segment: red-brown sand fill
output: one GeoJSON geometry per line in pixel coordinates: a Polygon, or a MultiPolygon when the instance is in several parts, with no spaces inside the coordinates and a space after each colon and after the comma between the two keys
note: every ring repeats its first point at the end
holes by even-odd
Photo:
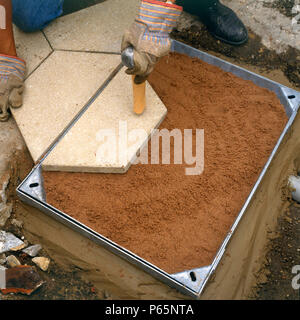
{"type": "Polygon", "coordinates": [[[204,171],[201,175],[189,176],[185,175],[186,164],[178,165],[147,164],[133,165],[126,174],[100,174],[49,172],[44,172],[44,182],[48,202],[99,233],[157,266],[170,273],[174,273],[210,264],[249,194],[278,139],[287,121],[284,109],[274,93],[199,60],[178,54],[170,54],[159,62],[149,80],[151,84],[168,109],[168,115],[159,129],[204,129],[205,143],[205,162],[204,171]]]}

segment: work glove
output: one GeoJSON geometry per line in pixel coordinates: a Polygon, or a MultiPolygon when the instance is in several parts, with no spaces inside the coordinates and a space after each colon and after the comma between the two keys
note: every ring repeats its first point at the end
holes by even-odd
{"type": "Polygon", "coordinates": [[[182,7],[176,5],[171,3],[167,3],[163,1],[149,0],[142,0],[138,16],[137,17],[129,29],[125,31],[121,46],[122,53],[127,47],[133,47],[134,67],[126,70],[127,75],[128,74],[136,75],[135,80],[137,84],[144,82],[153,70],[155,65],[159,59],[169,53],[171,46],[171,40],[169,35],[174,27],[182,11],[182,7]]]}
{"type": "Polygon", "coordinates": [[[25,61],[19,58],[5,55],[0,55],[0,121],[7,121],[9,117],[9,113],[8,112],[9,106],[16,108],[20,107],[22,104],[22,96],[24,89],[24,84],[25,72],[26,68],[25,61]]]}

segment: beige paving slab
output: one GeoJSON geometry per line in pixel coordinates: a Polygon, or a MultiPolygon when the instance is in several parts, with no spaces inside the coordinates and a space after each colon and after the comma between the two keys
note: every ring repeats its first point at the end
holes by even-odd
{"type": "Polygon", "coordinates": [[[43,162],[43,169],[51,171],[88,172],[119,173],[123,173],[127,171],[130,165],[130,160],[134,159],[135,155],[142,145],[147,141],[152,129],[158,127],[163,120],[167,112],[166,108],[160,99],[148,83],[146,85],[146,109],[142,115],[136,115],[133,111],[133,102],[131,77],[126,75],[123,68],[110,83],[96,100],[57,145],[43,162]],[[128,151],[124,159],[124,153],[118,153],[122,150],[128,151]],[[105,130],[110,130],[111,135],[106,135],[105,130]],[[139,130],[140,134],[132,130],[139,130]],[[114,160],[114,153],[116,156],[114,160]]]}
{"type": "Polygon", "coordinates": [[[41,64],[48,56],[52,51],[52,50],[48,42],[44,36],[42,32],[26,33],[23,32],[14,25],[14,35],[16,46],[18,56],[26,61],[27,71],[27,76],[41,64]]]}
{"type": "Polygon", "coordinates": [[[13,115],[23,136],[34,161],[38,159],[65,128],[117,66],[120,62],[120,56],[116,55],[112,55],[91,53],[66,52],[56,51],[25,81],[26,87],[23,105],[21,108],[12,110],[13,115]]]}
{"type": "Polygon", "coordinates": [[[94,51],[115,52],[119,52],[122,36],[124,31],[133,21],[139,8],[140,0],[107,0],[102,3],[90,7],[72,14],[61,17],[56,20],[43,30],[44,31],[53,48],[56,49],[94,51]]]}

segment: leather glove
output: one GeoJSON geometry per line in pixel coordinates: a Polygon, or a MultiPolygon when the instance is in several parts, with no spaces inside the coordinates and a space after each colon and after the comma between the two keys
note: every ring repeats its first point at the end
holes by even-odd
{"type": "Polygon", "coordinates": [[[151,0],[142,0],[138,16],[137,17],[129,29],[125,31],[121,46],[122,53],[128,47],[133,47],[134,53],[134,67],[126,70],[126,74],[136,74],[135,83],[139,84],[145,81],[154,68],[159,59],[169,53],[171,46],[171,40],[169,35],[176,23],[182,11],[182,7],[161,1],[151,0]]]}
{"type": "Polygon", "coordinates": [[[16,108],[20,107],[22,104],[22,96],[24,89],[24,82],[26,68],[25,61],[19,58],[5,55],[0,55],[0,121],[7,121],[9,117],[9,113],[8,112],[9,106],[16,108]]]}

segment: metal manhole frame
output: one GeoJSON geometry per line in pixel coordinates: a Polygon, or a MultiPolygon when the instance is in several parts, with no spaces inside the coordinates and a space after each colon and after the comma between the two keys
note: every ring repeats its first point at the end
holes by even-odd
{"type": "Polygon", "coordinates": [[[180,42],[174,40],[172,44],[172,51],[198,58],[203,61],[219,67],[225,71],[230,72],[243,79],[253,81],[256,85],[266,88],[275,92],[284,108],[289,119],[277,142],[248,197],[218,251],[211,265],[189,270],[185,270],[179,273],[173,274],[168,273],[154,265],[130,251],[91,229],[70,216],[47,203],[43,186],[42,165],[45,159],[74,124],[78,120],[101,93],[114,77],[121,69],[120,65],[117,67],[95,94],[83,108],[74,118],[67,127],[51,145],[32,170],[16,189],[17,194],[22,201],[38,209],[88,238],[98,244],[147,272],[153,276],[184,294],[194,298],[199,298],[207,282],[216,269],[225,252],[226,247],[248,207],[283,139],[295,120],[300,104],[300,92],[292,89],[233,64],[180,42]]]}

